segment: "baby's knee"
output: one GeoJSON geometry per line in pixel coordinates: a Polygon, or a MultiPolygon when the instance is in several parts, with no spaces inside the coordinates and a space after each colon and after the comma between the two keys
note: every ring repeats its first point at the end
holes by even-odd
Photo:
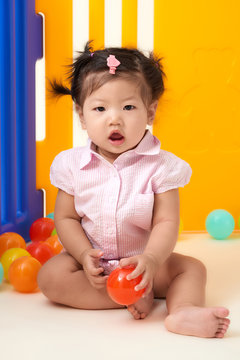
{"type": "Polygon", "coordinates": [[[207,271],[205,265],[199,260],[195,258],[189,257],[188,258],[187,271],[194,273],[200,276],[205,280],[206,280],[207,276],[207,271]]]}
{"type": "Polygon", "coordinates": [[[38,285],[39,288],[44,295],[51,299],[52,298],[52,294],[56,285],[57,279],[56,273],[56,269],[53,269],[51,265],[47,263],[44,265],[43,265],[39,271],[37,279],[38,285]]]}

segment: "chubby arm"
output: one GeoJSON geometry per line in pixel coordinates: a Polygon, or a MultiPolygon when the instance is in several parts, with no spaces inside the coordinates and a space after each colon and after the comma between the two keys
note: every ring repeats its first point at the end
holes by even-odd
{"type": "Polygon", "coordinates": [[[59,238],[67,252],[73,256],[81,265],[82,263],[82,256],[86,250],[93,249],[86,235],[85,234],[80,222],[80,218],[75,209],[74,202],[74,197],[59,189],[58,192],[55,205],[54,220],[56,228],[59,238]]]}
{"type": "Polygon", "coordinates": [[[152,226],[152,230],[146,247],[143,253],[153,256],[156,260],[159,266],[163,264],[172,252],[175,246],[178,237],[179,227],[179,193],[178,189],[174,189],[160,194],[155,194],[154,199],[153,219],[152,226]]]}
{"type": "Polygon", "coordinates": [[[99,266],[99,260],[103,253],[100,249],[93,249],[80,223],[80,218],[75,209],[74,202],[74,197],[59,189],[55,206],[54,219],[57,232],[60,239],[64,247],[70,255],[71,255],[81,264],[86,275],[91,285],[96,288],[99,289],[103,288],[106,284],[107,276],[102,276],[104,269],[99,266]]]}
{"type": "Polygon", "coordinates": [[[146,287],[145,296],[151,291],[154,277],[160,266],[165,262],[172,252],[175,246],[178,237],[179,225],[179,196],[178,189],[174,189],[160,194],[155,194],[154,203],[153,215],[152,230],[147,244],[143,254],[138,255],[128,258],[121,259],[120,266],[124,267],[132,264],[136,266],[134,270],[126,277],[130,280],[133,279],[142,274],[142,281],[135,288],[137,291],[146,287]]]}

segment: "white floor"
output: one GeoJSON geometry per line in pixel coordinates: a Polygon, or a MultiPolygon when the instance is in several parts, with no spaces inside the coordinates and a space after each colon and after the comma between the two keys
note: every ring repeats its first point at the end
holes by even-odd
{"type": "Polygon", "coordinates": [[[156,301],[153,311],[144,321],[134,321],[126,310],[88,311],[68,308],[51,304],[41,293],[29,294],[22,294],[15,292],[9,284],[3,283],[0,287],[0,359],[9,360],[71,359],[138,360],[144,359],[191,360],[205,359],[230,360],[240,360],[240,233],[232,235],[228,241],[218,241],[210,239],[206,234],[195,234],[181,235],[181,240],[177,244],[176,251],[196,257],[203,261],[208,269],[207,306],[223,305],[229,308],[231,312],[231,324],[227,336],[223,339],[203,339],[177,335],[166,331],[163,324],[166,314],[165,301],[156,301]]]}

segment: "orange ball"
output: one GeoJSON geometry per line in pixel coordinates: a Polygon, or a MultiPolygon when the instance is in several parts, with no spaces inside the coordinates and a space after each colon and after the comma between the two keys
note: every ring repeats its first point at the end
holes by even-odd
{"type": "Polygon", "coordinates": [[[7,250],[11,248],[21,248],[26,249],[26,245],[25,241],[22,236],[14,232],[7,232],[0,235],[0,257],[1,257],[3,253],[7,250]]]}
{"type": "Polygon", "coordinates": [[[57,234],[55,235],[54,235],[48,238],[44,243],[50,246],[54,252],[55,254],[59,254],[63,249],[63,247],[58,238],[57,234]]]}
{"type": "Polygon", "coordinates": [[[111,272],[107,281],[107,288],[108,294],[112,300],[119,304],[124,305],[128,305],[136,303],[142,296],[146,289],[142,289],[138,291],[135,290],[135,286],[139,284],[142,280],[142,276],[140,275],[136,278],[131,280],[127,280],[126,276],[133,271],[134,267],[129,266],[128,268],[117,268],[111,272]]]}
{"type": "Polygon", "coordinates": [[[11,264],[18,258],[25,256],[31,256],[27,250],[20,248],[11,248],[6,251],[5,251],[0,260],[4,270],[4,276],[7,281],[8,279],[8,272],[11,264]]]}
{"type": "Polygon", "coordinates": [[[37,278],[38,273],[41,267],[41,263],[36,259],[32,257],[22,257],[15,260],[11,265],[8,274],[10,282],[17,291],[25,293],[28,293],[36,291],[38,289],[37,278]]]}

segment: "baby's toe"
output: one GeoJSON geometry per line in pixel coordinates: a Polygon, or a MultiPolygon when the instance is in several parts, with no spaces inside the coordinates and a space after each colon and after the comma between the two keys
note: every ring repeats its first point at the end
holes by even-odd
{"type": "Polygon", "coordinates": [[[223,338],[228,328],[228,326],[226,325],[223,325],[219,326],[218,330],[217,328],[216,337],[223,338]]]}
{"type": "Polygon", "coordinates": [[[227,317],[229,314],[229,310],[223,307],[218,307],[214,309],[214,312],[215,316],[222,319],[227,317]]]}
{"type": "Polygon", "coordinates": [[[226,318],[224,318],[223,320],[222,318],[222,323],[225,325],[229,326],[230,322],[230,319],[226,318]]]}
{"type": "Polygon", "coordinates": [[[136,319],[140,319],[140,315],[138,311],[135,307],[134,305],[129,305],[127,308],[130,313],[131,313],[135,320],[136,319]]]}
{"type": "Polygon", "coordinates": [[[135,309],[134,313],[133,314],[134,318],[138,320],[138,318],[139,320],[141,316],[139,312],[135,309]]]}
{"type": "Polygon", "coordinates": [[[222,329],[226,331],[228,329],[230,322],[230,320],[228,319],[221,319],[221,321],[219,321],[219,329],[222,329]]]}
{"type": "Polygon", "coordinates": [[[223,338],[225,333],[219,332],[217,332],[215,336],[217,338],[223,338]]]}
{"type": "Polygon", "coordinates": [[[143,319],[148,315],[145,313],[141,313],[140,316],[141,319],[143,319]]]}
{"type": "Polygon", "coordinates": [[[128,305],[127,308],[129,312],[133,313],[135,309],[136,308],[132,305],[128,305]]]}

